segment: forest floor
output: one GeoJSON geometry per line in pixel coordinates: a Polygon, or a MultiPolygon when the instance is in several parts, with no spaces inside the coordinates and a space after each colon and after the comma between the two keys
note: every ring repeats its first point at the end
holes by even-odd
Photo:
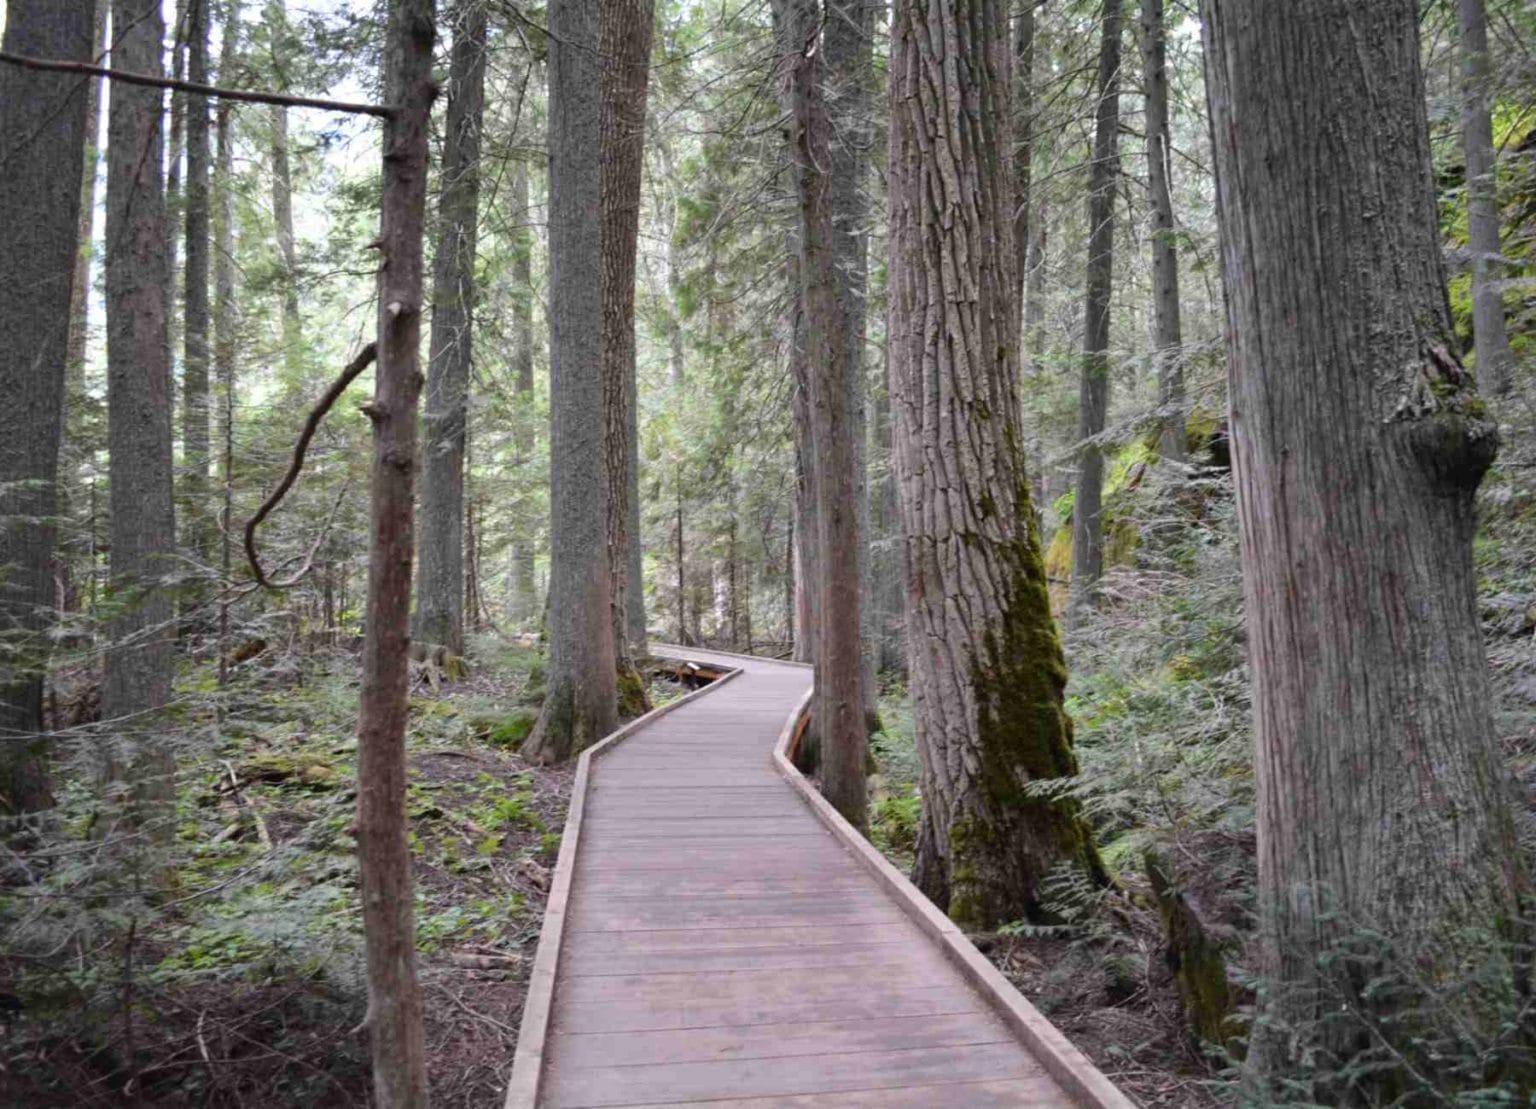
{"type": "MultiPolygon", "coordinates": [[[[225,696],[223,724],[189,719],[212,714],[211,673],[184,673],[175,837],[156,857],[164,891],[147,897],[90,839],[91,800],[83,789],[62,797],[61,819],[0,891],[0,1001],[10,1019],[0,1043],[0,1104],[35,1107],[151,1104],[159,1106],[368,1105],[368,1039],[356,1031],[366,1010],[353,826],[357,665],[355,654],[334,650],[313,653],[267,651],[243,664],[225,696]]],[[[411,699],[409,815],[416,868],[418,944],[434,1105],[454,1107],[496,1105],[503,1093],[574,770],[524,764],[515,750],[532,722],[542,687],[540,655],[526,645],[486,639],[477,645],[472,676],[450,686],[418,670],[411,699]]]]}

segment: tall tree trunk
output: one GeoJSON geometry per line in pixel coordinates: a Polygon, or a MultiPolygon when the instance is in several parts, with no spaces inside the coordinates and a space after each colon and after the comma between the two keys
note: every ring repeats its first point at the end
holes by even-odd
{"type": "Polygon", "coordinates": [[[905,675],[906,659],[903,644],[903,598],[900,538],[900,521],[897,503],[896,476],[892,429],[893,423],[889,377],[889,342],[883,351],[887,369],[874,393],[874,451],[881,475],[876,488],[875,508],[877,548],[873,563],[879,670],[905,675]]]}
{"type": "Polygon", "coordinates": [[[529,756],[547,763],[568,759],[612,731],[616,723],[615,645],[606,534],[608,492],[605,472],[602,353],[601,223],[592,216],[601,209],[600,0],[555,0],[549,11],[549,203],[551,363],[551,509],[550,650],[546,698],[539,720],[524,749],[529,756]]]}
{"type": "Polygon", "coordinates": [[[867,826],[866,754],[867,750],[862,643],[860,557],[849,563],[826,557],[829,551],[856,552],[861,548],[858,479],[859,450],[853,408],[848,312],[838,273],[837,207],[831,174],[831,124],[825,97],[822,46],[817,40],[822,18],[815,0],[775,0],[780,30],[780,85],[798,204],[798,261],[803,319],[804,356],[809,367],[812,436],[816,472],[818,545],[822,556],[811,570],[817,577],[815,714],[820,745],[819,774],[823,794],[855,828],[867,826]]]}
{"type": "Polygon", "coordinates": [[[612,619],[617,672],[629,710],[645,702],[644,687],[634,669],[632,650],[644,650],[643,585],[639,572],[638,495],[638,436],[636,402],[635,280],[644,150],[643,143],[654,20],[654,0],[601,0],[602,79],[601,106],[602,357],[605,472],[608,486],[607,547],[610,563],[612,619]],[[632,601],[642,604],[638,641],[632,634],[632,601]]]}
{"type": "MultiPolygon", "coordinates": [[[[511,236],[512,328],[512,368],[518,405],[516,455],[520,466],[530,466],[535,447],[532,409],[534,397],[534,351],[532,265],[533,240],[527,162],[518,158],[511,167],[513,215],[511,236]]],[[[535,548],[520,529],[512,544],[513,612],[516,623],[525,624],[537,619],[540,611],[535,576],[535,548]]]]}
{"type": "MultiPolygon", "coordinates": [[[[111,89],[109,115],[106,259],[111,530],[110,570],[116,596],[127,603],[111,626],[102,699],[103,719],[123,722],[122,752],[108,752],[108,776],[115,779],[128,769],[140,815],[153,839],[170,835],[160,810],[172,798],[172,756],[145,715],[170,701],[174,666],[170,592],[154,585],[157,578],[170,572],[176,543],[173,500],[172,387],[167,341],[167,226],[162,175],[162,93],[158,90],[119,83],[111,89]]],[[[114,0],[112,65],[120,70],[159,76],[164,28],[159,0],[114,0]]]]}
{"type": "Polygon", "coordinates": [[[1036,5],[1042,0],[1023,0],[1014,37],[1014,69],[1012,79],[1014,134],[1013,157],[1014,192],[1013,201],[1013,247],[1015,254],[1015,277],[1019,287],[1015,297],[1016,303],[1023,304],[1023,288],[1029,268],[1028,257],[1031,240],[1030,219],[1032,212],[1033,154],[1033,122],[1034,108],[1033,89],[1036,30],[1036,5]]]}
{"type": "MultiPolygon", "coordinates": [[[[236,297],[234,143],[232,101],[219,101],[216,112],[217,137],[212,219],[214,242],[214,368],[221,408],[219,435],[222,446],[221,470],[220,563],[224,583],[230,581],[233,501],[234,395],[238,366],[239,321],[236,297]]],[[[239,56],[241,5],[239,0],[229,0],[225,8],[218,78],[226,87],[234,85],[239,56]]],[[[230,597],[222,592],[219,605],[219,687],[227,685],[230,597]]]]}
{"type": "Polygon", "coordinates": [[[1465,156],[1468,236],[1472,265],[1475,370],[1489,392],[1501,395],[1508,391],[1512,382],[1513,360],[1506,331],[1501,284],[1503,272],[1496,166],[1491,120],[1491,71],[1484,0],[1457,0],[1462,78],[1462,136],[1465,156]]]}
{"type": "MultiPolygon", "coordinates": [[[[1438,1065],[1415,1046],[1417,1019],[1373,1019],[1395,992],[1363,989],[1378,970],[1411,967],[1426,984],[1463,983],[1502,929],[1514,926],[1529,891],[1490,713],[1492,700],[1475,602],[1473,495],[1497,448],[1497,434],[1458,358],[1445,290],[1414,0],[1328,0],[1302,8],[1263,0],[1205,0],[1203,14],[1228,314],[1231,421],[1256,732],[1261,940],[1269,1010],[1281,1031],[1254,1043],[1249,1059],[1260,1076],[1285,1076],[1301,1051],[1343,1061],[1379,1037],[1439,1082],[1438,1065]],[[1393,968],[1327,957],[1362,929],[1374,930],[1392,946],[1393,968]]],[[[1318,1090],[1323,1103],[1386,1103],[1402,1092],[1403,1071],[1391,1069],[1370,1078],[1374,1091],[1318,1090]]]]}
{"type": "MultiPolygon", "coordinates": [[[[293,186],[287,108],[271,104],[268,108],[270,135],[272,205],[278,258],[282,268],[281,321],[284,364],[291,386],[298,381],[303,368],[302,325],[298,287],[298,264],[293,213],[293,186]]],[[[285,0],[268,0],[265,16],[271,41],[275,91],[286,92],[290,87],[289,60],[289,29],[285,0]]]]}
{"type": "MultiPolygon", "coordinates": [[[[79,178],[85,159],[86,119],[91,81],[0,66],[0,256],[7,260],[0,268],[0,538],[0,634],[5,640],[6,663],[0,676],[0,814],[35,811],[51,806],[47,742],[41,737],[43,679],[47,662],[47,629],[52,620],[52,557],[72,296],[81,221],[79,178]]],[[[3,43],[5,51],[36,57],[88,61],[92,51],[93,5],[89,0],[10,0],[3,43]]]]}
{"type": "Polygon", "coordinates": [[[1040,887],[1047,874],[1061,864],[1101,881],[1103,870],[1076,802],[1028,796],[1029,784],[1078,773],[1062,694],[1067,672],[1052,616],[1022,451],[1008,118],[1010,51],[1004,0],[897,0],[892,33],[890,160],[891,378],[902,519],[913,702],[923,801],[914,881],[956,920],[972,927],[1049,916],[1040,887]]]}
{"type": "Polygon", "coordinates": [[[1069,620],[1093,601],[1103,569],[1102,495],[1104,466],[1102,448],[1094,440],[1105,430],[1109,399],[1109,340],[1115,224],[1115,202],[1120,169],[1118,145],[1121,50],[1121,0],[1104,0],[1101,24],[1102,35],[1097,86],[1099,92],[1088,208],[1089,231],[1086,288],[1084,350],[1080,384],[1078,434],[1078,477],[1073,510],[1073,558],[1069,620]]]}
{"type": "Polygon", "coordinates": [[[1182,338],[1177,251],[1171,193],[1171,156],[1164,0],[1141,0],[1141,38],[1152,224],[1154,339],[1154,360],[1159,387],[1160,424],[1159,453],[1163,459],[1182,463],[1186,456],[1182,338]]]}
{"type": "Polygon", "coordinates": [[[405,732],[408,713],[409,634],[418,399],[423,382],[419,356],[423,293],[423,232],[428,173],[434,22],[434,0],[392,0],[385,52],[385,98],[396,110],[384,126],[380,242],[383,264],[380,274],[375,398],[367,410],[373,423],[368,592],[359,723],[357,838],[366,952],[374,1093],[377,1104],[395,1109],[426,1109],[427,1091],[422,999],[417,979],[413,886],[405,804],[406,778],[405,732]]]}
{"type": "MultiPolygon", "coordinates": [[[[174,90],[169,97],[169,147],[166,157],[164,196],[167,230],[181,228],[183,211],[183,191],[182,178],[185,149],[186,94],[174,90]]],[[[174,369],[176,365],[179,237],[173,233],[166,243],[167,264],[165,268],[167,316],[166,333],[167,350],[166,361],[174,369]]],[[[187,0],[175,0],[174,23],[170,29],[171,75],[178,81],[185,79],[187,55],[186,33],[188,20],[187,0]]]]}
{"type": "Polygon", "coordinates": [[[1045,289],[1048,209],[1043,199],[1037,205],[1030,222],[1030,247],[1027,260],[1028,264],[1024,281],[1024,331],[1022,348],[1027,360],[1028,374],[1035,375],[1042,373],[1045,335],[1045,289]]]}
{"type": "Polygon", "coordinates": [[[455,657],[464,653],[464,474],[469,382],[473,351],[473,312],[480,187],[480,155],[486,72],[486,10],[484,0],[456,0],[448,90],[447,131],[438,218],[439,241],[434,257],[434,284],[421,497],[420,571],[417,585],[415,634],[418,640],[444,646],[455,657]]]}
{"type": "MultiPolygon", "coordinates": [[[[211,429],[209,402],[210,332],[210,126],[208,98],[190,94],[186,100],[186,132],[187,154],[185,216],[186,255],[185,262],[184,323],[185,350],[182,394],[183,498],[185,545],[201,560],[210,560],[214,553],[208,487],[211,429]]],[[[209,0],[187,0],[188,76],[193,84],[208,83],[209,0]]]]}
{"type": "Polygon", "coordinates": [[[855,506],[860,543],[854,553],[860,596],[863,712],[867,731],[879,729],[878,686],[875,679],[877,646],[870,572],[870,507],[867,466],[868,410],[865,358],[867,302],[869,193],[868,189],[871,118],[871,64],[876,4],[871,0],[828,0],[823,36],[823,80],[830,124],[832,238],[839,297],[845,307],[845,347],[849,438],[852,449],[855,506]]]}

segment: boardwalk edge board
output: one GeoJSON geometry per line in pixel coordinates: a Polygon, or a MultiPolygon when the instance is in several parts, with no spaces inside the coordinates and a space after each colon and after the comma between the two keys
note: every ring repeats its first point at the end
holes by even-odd
{"type": "Polygon", "coordinates": [[[505,1109],[535,1109],[542,1086],[544,1059],[564,931],[565,916],[578,851],[591,762],[621,742],[671,712],[723,686],[741,674],[740,668],[728,671],[713,682],[652,710],[617,729],[579,756],[559,852],[523,1011],[511,1075],[508,1081],[505,1109]]]}
{"type": "Polygon", "coordinates": [[[1074,1100],[1087,1109],[1136,1109],[1135,1105],[1103,1073],[1017,990],[948,917],[941,912],[820,794],[792,762],[790,754],[800,721],[809,711],[814,692],[808,691],[786,720],[773,751],[774,766],[821,821],[894,898],[910,918],[939,945],[944,954],[1035,1055],[1048,1072],[1074,1100]]]}

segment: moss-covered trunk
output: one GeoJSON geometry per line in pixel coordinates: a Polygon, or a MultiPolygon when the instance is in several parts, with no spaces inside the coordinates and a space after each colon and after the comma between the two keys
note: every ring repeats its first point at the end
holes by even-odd
{"type": "Polygon", "coordinates": [[[1076,775],[1070,722],[1062,706],[1066,667],[1049,606],[1043,562],[1026,480],[1018,404],[1018,290],[1014,270],[1008,112],[1010,55],[1005,6],[996,0],[899,0],[893,27],[890,161],[891,387],[906,583],[911,682],[924,799],[914,878],[925,893],[961,923],[978,926],[1050,916],[1041,887],[1046,875],[1061,865],[1095,882],[1104,875],[1076,801],[1033,795],[1031,783],[1076,775]],[[943,27],[944,42],[927,37],[943,27]]]}

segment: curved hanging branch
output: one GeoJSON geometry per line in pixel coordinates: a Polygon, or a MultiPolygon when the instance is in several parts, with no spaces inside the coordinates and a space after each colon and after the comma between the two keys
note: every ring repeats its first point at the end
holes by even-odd
{"type": "Polygon", "coordinates": [[[340,506],[339,498],[319,536],[312,545],[302,565],[290,576],[276,581],[270,580],[261,566],[255,543],[256,530],[288,493],[301,472],[308,446],[324,417],[350,384],[376,360],[377,343],[369,343],[343,371],[311,411],[295,446],[289,468],[277,486],[246,524],[244,530],[244,547],[248,562],[258,583],[267,589],[285,589],[297,584],[309,571],[314,557],[330,528],[340,506]]]}

